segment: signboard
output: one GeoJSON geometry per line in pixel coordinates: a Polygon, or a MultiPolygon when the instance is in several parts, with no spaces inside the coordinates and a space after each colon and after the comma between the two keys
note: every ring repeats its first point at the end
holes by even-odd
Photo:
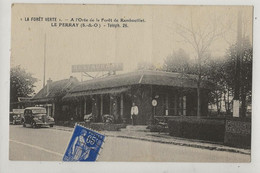
{"type": "Polygon", "coordinates": [[[225,131],[224,142],[226,145],[245,148],[250,148],[251,144],[251,121],[244,121],[240,119],[232,119],[230,120],[226,120],[225,127],[225,131]]]}
{"type": "Polygon", "coordinates": [[[72,65],[72,72],[91,72],[108,71],[119,71],[123,70],[123,63],[109,63],[105,64],[94,64],[78,65],[72,65]]]}
{"type": "Polygon", "coordinates": [[[229,133],[237,134],[242,135],[250,135],[251,133],[251,122],[236,121],[228,120],[227,119],[226,124],[225,131],[229,133]]]}
{"type": "Polygon", "coordinates": [[[152,104],[153,106],[157,106],[157,102],[154,98],[154,100],[152,100],[152,104]]]}
{"type": "Polygon", "coordinates": [[[233,117],[239,117],[239,100],[233,100],[233,117]]]}

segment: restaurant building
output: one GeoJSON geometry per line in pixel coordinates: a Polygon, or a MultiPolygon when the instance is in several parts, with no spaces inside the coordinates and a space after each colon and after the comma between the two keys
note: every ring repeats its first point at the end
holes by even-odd
{"type": "MultiPolygon", "coordinates": [[[[133,101],[139,108],[139,114],[137,120],[137,124],[142,125],[148,124],[153,117],[163,117],[186,116],[196,116],[197,112],[197,83],[195,75],[191,75],[158,71],[138,71],[129,73],[109,76],[104,78],[98,78],[78,83],[62,98],[63,106],[67,108],[68,116],[73,116],[78,121],[83,121],[84,115],[92,113],[96,122],[102,122],[103,118],[102,117],[107,114],[113,115],[116,123],[131,123],[131,117],[130,112],[133,101]],[[155,100],[157,104],[152,106],[152,100],[155,100]]],[[[208,109],[208,99],[209,87],[207,83],[203,82],[201,85],[201,115],[206,117],[208,109]]]]}

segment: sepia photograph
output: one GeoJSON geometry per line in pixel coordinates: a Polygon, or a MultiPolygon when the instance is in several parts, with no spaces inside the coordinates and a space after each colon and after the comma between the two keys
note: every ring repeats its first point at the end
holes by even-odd
{"type": "Polygon", "coordinates": [[[252,118],[256,115],[252,115],[253,37],[254,6],[245,5],[130,5],[58,4],[26,4],[14,3],[11,8],[10,93],[9,120],[9,161],[47,161],[74,162],[81,161],[114,162],[176,162],[251,163],[252,118]]]}

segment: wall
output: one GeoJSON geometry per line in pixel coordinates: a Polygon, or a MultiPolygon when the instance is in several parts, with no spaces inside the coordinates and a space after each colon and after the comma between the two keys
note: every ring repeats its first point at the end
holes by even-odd
{"type": "Polygon", "coordinates": [[[251,119],[232,118],[228,118],[230,119],[226,119],[225,131],[225,135],[224,142],[226,145],[237,147],[250,148],[251,146],[251,119]]]}
{"type": "MultiPolygon", "coordinates": [[[[131,100],[134,101],[139,108],[138,124],[142,125],[149,124],[154,113],[154,108],[151,103],[157,94],[160,98],[156,98],[158,104],[155,109],[155,116],[166,116],[166,108],[168,108],[170,104],[172,105],[177,104],[174,106],[178,111],[173,110],[169,111],[169,108],[168,111],[169,112],[168,116],[174,116],[186,114],[186,116],[196,116],[197,100],[196,90],[194,89],[175,88],[171,87],[161,86],[141,85],[137,85],[132,88],[131,93],[131,100]],[[183,104],[182,101],[181,96],[186,96],[186,112],[184,112],[182,108],[183,104]],[[176,96],[176,104],[172,99],[176,96]],[[168,101],[167,101],[166,97],[168,96],[168,101]]],[[[202,115],[206,116],[208,111],[208,92],[203,90],[201,95],[202,99],[201,106],[202,115]]]]}

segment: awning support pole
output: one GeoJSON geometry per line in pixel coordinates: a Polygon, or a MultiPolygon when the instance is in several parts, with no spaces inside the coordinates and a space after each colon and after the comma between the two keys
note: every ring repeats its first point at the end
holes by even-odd
{"type": "Polygon", "coordinates": [[[84,98],[84,115],[86,115],[86,98],[84,98]]]}
{"type": "Polygon", "coordinates": [[[120,115],[122,119],[123,117],[123,109],[124,111],[123,104],[123,93],[121,93],[120,98],[120,115]]]}
{"type": "Polygon", "coordinates": [[[177,116],[177,93],[175,91],[174,98],[174,115],[177,116]]]}
{"type": "Polygon", "coordinates": [[[52,117],[55,117],[55,103],[53,103],[52,112],[52,117]]]}
{"type": "Polygon", "coordinates": [[[101,97],[100,111],[101,118],[103,115],[103,96],[102,93],[100,97],[101,97]]]}

